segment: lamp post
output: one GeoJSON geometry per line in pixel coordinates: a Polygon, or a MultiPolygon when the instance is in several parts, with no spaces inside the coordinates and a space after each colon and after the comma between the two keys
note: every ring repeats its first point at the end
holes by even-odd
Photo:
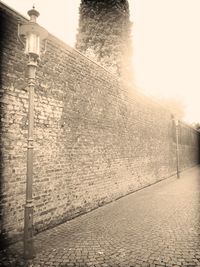
{"type": "Polygon", "coordinates": [[[34,92],[36,73],[37,65],[40,58],[40,42],[48,37],[48,33],[45,29],[38,25],[36,21],[38,16],[39,16],[39,12],[35,10],[35,6],[27,12],[30,17],[29,22],[18,26],[18,33],[19,39],[25,46],[25,53],[28,57],[28,62],[27,66],[28,70],[28,128],[27,151],[27,166],[26,189],[26,201],[25,205],[24,228],[24,259],[30,259],[34,257],[33,232],[33,201],[32,196],[33,174],[33,151],[34,143],[33,145],[34,115],[34,92]]]}
{"type": "Polygon", "coordinates": [[[177,120],[175,120],[176,132],[176,157],[177,173],[177,178],[180,178],[180,166],[179,151],[179,121],[177,120]]]}

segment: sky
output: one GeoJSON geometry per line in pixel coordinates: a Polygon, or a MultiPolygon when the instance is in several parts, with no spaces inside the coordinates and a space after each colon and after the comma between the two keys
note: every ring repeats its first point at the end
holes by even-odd
{"type": "MultiPolygon", "coordinates": [[[[133,23],[132,34],[134,53],[132,58],[134,70],[135,83],[145,94],[153,96],[155,98],[172,98],[182,102],[185,106],[185,115],[184,120],[189,123],[200,122],[200,56],[200,18],[199,14],[200,6],[200,0],[129,0],[131,19],[133,23]]],[[[38,23],[50,32],[71,46],[74,46],[78,25],[80,0],[59,0],[55,1],[45,0],[4,0],[2,1],[23,15],[27,16],[27,11],[32,8],[33,4],[40,13],[38,23]]]]}

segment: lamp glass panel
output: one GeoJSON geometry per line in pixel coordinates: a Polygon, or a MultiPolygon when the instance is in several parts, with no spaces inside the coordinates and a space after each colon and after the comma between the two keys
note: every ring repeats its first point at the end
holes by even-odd
{"type": "Polygon", "coordinates": [[[40,54],[40,39],[38,35],[34,33],[29,33],[26,40],[26,48],[25,50],[26,54],[30,54],[31,53],[35,54],[39,56],[40,54]]]}

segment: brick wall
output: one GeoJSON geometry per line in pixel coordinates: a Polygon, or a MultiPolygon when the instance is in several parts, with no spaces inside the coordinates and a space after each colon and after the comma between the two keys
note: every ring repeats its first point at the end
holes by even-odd
{"type": "Polygon", "coordinates": [[[199,134],[197,131],[190,127],[186,124],[182,122],[180,122],[179,133],[178,132],[179,140],[179,151],[180,165],[180,169],[183,170],[187,168],[188,166],[192,166],[195,163],[199,163],[199,134]]]}
{"type": "MultiPolygon", "coordinates": [[[[33,186],[34,204],[34,222],[35,232],[40,231],[79,215],[115,199],[172,175],[176,173],[176,145],[174,135],[174,124],[170,113],[152,100],[140,94],[133,89],[121,84],[113,75],[54,37],[49,35],[47,46],[47,51],[38,68],[35,94],[34,169],[34,182],[33,186]]],[[[26,169],[27,117],[28,100],[27,95],[27,81],[25,77],[27,60],[23,52],[23,48],[17,38],[17,20],[25,21],[20,15],[1,4],[1,38],[1,107],[1,190],[0,195],[1,233],[1,237],[16,240],[21,234],[23,230],[23,224],[25,197],[26,169]]],[[[180,147],[181,151],[181,169],[191,167],[197,163],[197,131],[189,130],[193,142],[184,142],[180,147]]]]}

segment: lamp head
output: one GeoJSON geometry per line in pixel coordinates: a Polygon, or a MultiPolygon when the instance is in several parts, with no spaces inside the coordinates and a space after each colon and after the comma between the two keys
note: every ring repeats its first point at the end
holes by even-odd
{"type": "Polygon", "coordinates": [[[30,19],[28,23],[23,24],[19,26],[18,31],[18,33],[19,39],[22,35],[25,39],[25,54],[26,54],[32,57],[36,60],[40,58],[41,48],[40,49],[41,43],[41,41],[47,38],[48,34],[48,32],[42,27],[37,24],[37,17],[39,16],[39,12],[33,7],[32,9],[28,11],[28,15],[30,16],[30,19]]]}

